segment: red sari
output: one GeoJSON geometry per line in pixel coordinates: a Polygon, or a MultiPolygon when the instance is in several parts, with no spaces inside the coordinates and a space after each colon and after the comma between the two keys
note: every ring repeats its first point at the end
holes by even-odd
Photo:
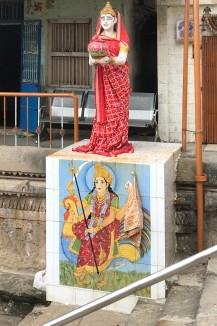
{"type": "MultiPolygon", "coordinates": [[[[92,238],[91,243],[89,237],[85,231],[86,227],[85,221],[78,222],[73,225],[73,231],[77,238],[81,240],[81,245],[80,250],[78,255],[77,268],[76,266],[77,271],[85,269],[87,273],[92,272],[96,272],[96,268],[95,264],[97,264],[98,271],[101,272],[107,268],[111,262],[114,257],[118,254],[117,243],[119,239],[120,235],[120,222],[116,219],[102,229],[97,232],[92,238]],[[92,254],[94,249],[94,255],[92,254]]],[[[95,228],[99,223],[100,216],[103,220],[109,218],[110,211],[111,207],[117,210],[119,206],[118,197],[115,193],[109,193],[109,198],[107,204],[107,208],[104,214],[102,214],[102,208],[105,202],[106,201],[101,201],[95,198],[95,202],[93,214],[93,223],[91,226],[95,228]]],[[[92,194],[88,194],[85,199],[88,205],[91,205],[92,194]]],[[[90,225],[90,219],[87,220],[88,225],[90,225]]]]}
{"type": "MultiPolygon", "coordinates": [[[[81,152],[90,152],[96,154],[107,156],[116,156],[119,154],[133,152],[132,144],[128,143],[128,131],[129,109],[129,104],[131,89],[129,79],[129,65],[127,62],[123,65],[109,64],[95,67],[95,80],[94,85],[96,114],[94,120],[89,144],[75,148],[74,151],[81,152]]],[[[92,42],[102,42],[106,43],[108,50],[108,56],[112,58],[118,56],[120,49],[120,42],[128,46],[129,46],[129,39],[125,28],[123,24],[119,13],[117,11],[117,24],[116,39],[104,36],[100,34],[100,20],[98,21],[96,34],[91,40],[89,44],[92,42]]]]}

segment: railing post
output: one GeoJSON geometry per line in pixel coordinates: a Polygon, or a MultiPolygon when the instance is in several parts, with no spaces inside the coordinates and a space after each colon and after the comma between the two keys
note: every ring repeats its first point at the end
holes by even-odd
{"type": "MultiPolygon", "coordinates": [[[[0,97],[3,97],[4,101],[4,145],[6,145],[6,98],[9,97],[26,97],[26,129],[27,135],[26,139],[27,147],[29,144],[29,123],[28,125],[29,119],[29,97],[38,97],[38,102],[39,102],[39,98],[44,97],[46,97],[50,99],[49,103],[50,119],[50,148],[52,148],[52,108],[51,104],[52,102],[52,98],[55,97],[71,98],[74,102],[74,143],[78,142],[79,138],[78,134],[79,130],[78,125],[78,99],[76,95],[72,93],[41,93],[21,92],[0,92],[0,97]]],[[[17,133],[18,129],[17,126],[17,103],[15,99],[15,125],[14,129],[15,137],[15,145],[17,145],[17,133]]],[[[36,131],[37,132],[39,133],[39,119],[40,107],[38,107],[38,127],[36,131]]],[[[39,136],[38,137],[38,147],[40,147],[40,143],[39,136]]],[[[62,146],[63,148],[63,139],[61,139],[62,146]]],[[[40,105],[39,103],[37,104],[40,105]]]]}

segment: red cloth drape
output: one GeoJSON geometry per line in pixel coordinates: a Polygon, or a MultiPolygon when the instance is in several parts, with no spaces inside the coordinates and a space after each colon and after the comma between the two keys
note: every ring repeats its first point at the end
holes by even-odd
{"type": "MultiPolygon", "coordinates": [[[[131,89],[129,79],[129,65],[127,61],[124,65],[109,64],[95,67],[95,79],[94,83],[95,99],[96,114],[94,119],[90,142],[88,145],[78,147],[72,150],[80,152],[89,152],[106,156],[114,156],[123,153],[133,152],[132,144],[128,144],[128,131],[129,109],[129,102],[131,89]]],[[[120,43],[123,43],[129,46],[129,38],[126,30],[120,15],[116,10],[117,17],[116,32],[116,39],[100,34],[101,30],[100,17],[99,17],[96,29],[96,33],[89,43],[94,42],[104,42],[107,44],[109,57],[117,57],[120,50],[120,43]]]]}

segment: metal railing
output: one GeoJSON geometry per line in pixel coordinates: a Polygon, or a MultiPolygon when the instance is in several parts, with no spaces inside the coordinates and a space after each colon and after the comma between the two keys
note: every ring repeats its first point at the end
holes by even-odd
{"type": "MultiPolygon", "coordinates": [[[[52,148],[52,100],[54,97],[65,98],[71,98],[73,102],[72,103],[72,111],[74,107],[74,143],[78,142],[79,138],[78,133],[78,100],[77,96],[73,93],[42,93],[20,92],[0,92],[0,99],[3,98],[3,129],[4,145],[6,145],[6,135],[7,127],[6,123],[7,111],[7,98],[14,97],[14,126],[13,131],[15,138],[15,146],[17,146],[17,140],[19,131],[18,124],[18,103],[17,99],[23,97],[27,98],[26,99],[26,145],[29,146],[29,98],[31,97],[38,98],[38,105],[37,109],[38,117],[37,127],[35,131],[38,136],[37,142],[39,148],[40,146],[40,136],[42,129],[40,125],[41,107],[41,98],[45,98],[49,99],[49,106],[48,104],[49,112],[49,119],[50,141],[50,148],[52,148]]],[[[63,148],[63,139],[65,134],[64,127],[63,116],[62,114],[60,122],[61,127],[60,131],[61,141],[61,148],[63,148]]]]}
{"type": "Polygon", "coordinates": [[[96,300],[76,309],[71,312],[57,318],[49,322],[42,325],[43,326],[60,326],[65,325],[72,321],[76,320],[89,314],[95,311],[105,307],[138,291],[153,285],[179,273],[197,264],[202,262],[208,258],[212,255],[217,254],[217,245],[212,247],[190,257],[162,270],[155,273],[132,284],[114,292],[104,296],[96,300]]]}

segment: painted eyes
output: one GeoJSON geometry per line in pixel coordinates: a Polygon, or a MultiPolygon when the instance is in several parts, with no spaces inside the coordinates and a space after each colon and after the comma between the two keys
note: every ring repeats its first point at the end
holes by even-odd
{"type": "Polygon", "coordinates": [[[107,21],[112,21],[113,19],[113,17],[107,16],[109,17],[105,16],[102,16],[101,19],[101,21],[104,21],[102,22],[107,21]]]}

